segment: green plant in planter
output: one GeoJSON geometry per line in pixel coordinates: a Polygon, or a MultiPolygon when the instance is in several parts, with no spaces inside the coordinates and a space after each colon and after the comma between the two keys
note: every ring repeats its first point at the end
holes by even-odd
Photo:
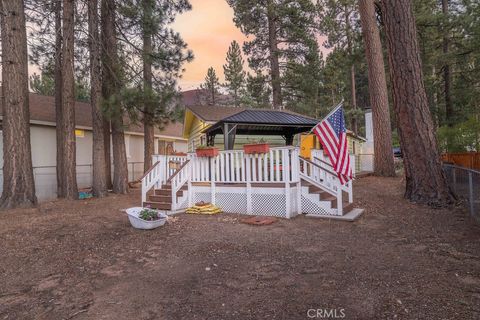
{"type": "Polygon", "coordinates": [[[210,146],[204,145],[200,145],[196,147],[196,149],[200,149],[198,150],[213,148],[210,146]]]}
{"type": "Polygon", "coordinates": [[[159,219],[158,212],[155,210],[148,208],[141,210],[139,214],[139,218],[143,220],[150,221],[154,221],[159,219]]]}

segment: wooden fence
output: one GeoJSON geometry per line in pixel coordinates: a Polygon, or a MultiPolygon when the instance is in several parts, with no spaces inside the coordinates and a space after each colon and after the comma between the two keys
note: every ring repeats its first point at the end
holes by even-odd
{"type": "Polygon", "coordinates": [[[480,152],[466,152],[462,153],[448,153],[442,154],[442,161],[447,163],[451,163],[456,165],[462,167],[468,168],[476,170],[480,170],[480,152]]]}

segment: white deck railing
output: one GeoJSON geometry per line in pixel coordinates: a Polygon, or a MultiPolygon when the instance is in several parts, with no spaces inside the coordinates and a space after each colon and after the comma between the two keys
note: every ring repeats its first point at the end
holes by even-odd
{"type": "MultiPolygon", "coordinates": [[[[153,187],[160,188],[166,184],[171,184],[172,200],[172,211],[181,209],[176,196],[177,192],[186,184],[188,184],[188,204],[192,205],[192,183],[210,187],[211,201],[215,203],[216,188],[219,188],[218,183],[237,184],[241,187],[246,187],[245,191],[247,195],[247,207],[251,204],[252,190],[256,187],[263,187],[258,184],[282,184],[285,189],[285,195],[287,202],[294,201],[289,194],[291,187],[300,188],[301,179],[316,185],[337,198],[337,206],[338,214],[342,215],[342,191],[348,193],[348,203],[353,201],[352,185],[351,181],[342,186],[336,174],[321,150],[312,150],[312,159],[302,159],[299,154],[299,148],[287,146],[271,148],[269,152],[262,154],[245,154],[243,150],[236,150],[220,151],[216,157],[199,157],[194,153],[190,153],[186,156],[174,156],[156,155],[152,158],[155,165],[145,176],[142,180],[142,201],[145,201],[147,191],[153,187]]],[[[295,200],[291,205],[300,206],[301,199],[299,190],[295,200]]],[[[247,212],[251,211],[251,208],[247,208],[247,212]]],[[[353,155],[350,161],[354,161],[353,155]]]]}
{"type": "Polygon", "coordinates": [[[299,182],[298,169],[298,148],[290,147],[282,147],[280,148],[271,148],[269,152],[264,154],[245,154],[243,150],[238,150],[220,151],[218,156],[209,158],[203,157],[197,157],[195,153],[188,154],[188,158],[191,162],[191,182],[198,182],[244,183],[250,182],[259,183],[299,182]]]}

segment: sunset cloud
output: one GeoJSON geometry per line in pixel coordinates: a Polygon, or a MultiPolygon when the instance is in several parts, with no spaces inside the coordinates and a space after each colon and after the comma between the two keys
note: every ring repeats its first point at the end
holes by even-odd
{"type": "Polygon", "coordinates": [[[226,53],[231,42],[235,40],[241,44],[247,39],[236,26],[233,21],[233,10],[230,8],[225,0],[191,0],[192,10],[179,16],[172,27],[175,31],[179,32],[195,55],[195,60],[185,66],[186,71],[179,83],[183,90],[195,88],[202,83],[209,67],[213,66],[222,82],[224,80],[223,71],[223,65],[225,62],[226,53]]]}

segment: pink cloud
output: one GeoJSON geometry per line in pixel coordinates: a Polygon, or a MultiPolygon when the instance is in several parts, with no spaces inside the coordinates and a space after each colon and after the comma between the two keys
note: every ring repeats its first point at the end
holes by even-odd
{"type": "Polygon", "coordinates": [[[179,16],[173,25],[174,30],[180,33],[185,41],[188,43],[189,48],[193,50],[195,57],[194,61],[185,66],[186,71],[183,76],[179,81],[180,86],[184,89],[188,89],[196,87],[202,83],[207,71],[210,66],[214,67],[221,81],[224,81],[223,69],[226,53],[231,42],[235,40],[241,44],[246,38],[236,26],[233,21],[233,11],[228,5],[225,0],[191,0],[192,10],[179,16]]]}

